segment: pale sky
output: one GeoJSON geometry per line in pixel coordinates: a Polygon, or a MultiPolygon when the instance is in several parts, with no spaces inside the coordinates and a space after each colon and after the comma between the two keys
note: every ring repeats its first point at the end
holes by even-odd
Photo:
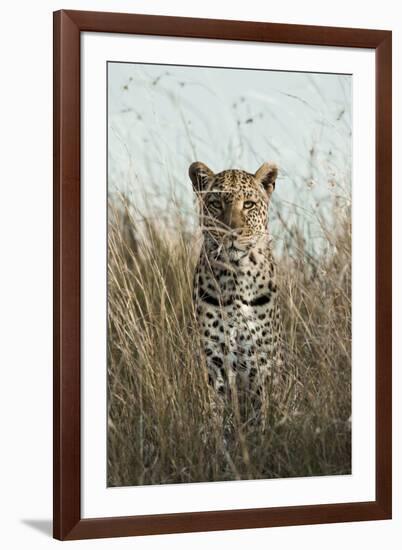
{"type": "Polygon", "coordinates": [[[197,67],[117,63],[108,63],[109,129],[109,194],[117,189],[134,198],[139,209],[162,220],[174,200],[185,217],[192,219],[195,213],[193,191],[187,174],[189,164],[196,160],[206,163],[216,172],[237,167],[253,173],[264,161],[274,161],[279,165],[280,173],[275,192],[276,205],[283,210],[295,208],[309,219],[314,208],[326,209],[332,202],[334,195],[342,197],[350,194],[351,183],[352,105],[352,76],[344,75],[197,67]]]}

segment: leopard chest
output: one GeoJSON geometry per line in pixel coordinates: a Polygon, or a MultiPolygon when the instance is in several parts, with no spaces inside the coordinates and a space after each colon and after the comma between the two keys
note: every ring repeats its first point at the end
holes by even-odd
{"type": "Polygon", "coordinates": [[[250,368],[258,364],[267,364],[275,346],[276,287],[273,277],[273,268],[267,260],[256,265],[252,262],[248,261],[223,269],[209,272],[200,269],[196,278],[196,309],[201,331],[202,339],[207,356],[212,356],[218,364],[222,360],[226,365],[239,372],[248,372],[250,368]]]}

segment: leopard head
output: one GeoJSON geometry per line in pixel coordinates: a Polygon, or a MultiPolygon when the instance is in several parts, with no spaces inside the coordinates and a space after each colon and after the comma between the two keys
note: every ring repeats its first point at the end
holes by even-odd
{"type": "Polygon", "coordinates": [[[217,243],[239,248],[251,243],[268,232],[268,210],[271,196],[275,188],[275,183],[278,172],[277,166],[272,163],[265,163],[253,174],[241,170],[233,169],[223,171],[216,174],[207,166],[200,162],[193,162],[189,168],[189,175],[200,204],[200,223],[204,232],[217,243]]]}

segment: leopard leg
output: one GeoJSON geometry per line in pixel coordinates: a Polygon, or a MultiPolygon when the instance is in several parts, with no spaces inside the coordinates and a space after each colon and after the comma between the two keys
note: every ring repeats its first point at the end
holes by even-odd
{"type": "Polygon", "coordinates": [[[269,386],[268,382],[269,378],[268,371],[264,366],[254,364],[254,365],[250,367],[249,372],[248,388],[250,396],[252,415],[252,421],[261,428],[262,432],[266,430],[268,417],[269,395],[269,386]]]}

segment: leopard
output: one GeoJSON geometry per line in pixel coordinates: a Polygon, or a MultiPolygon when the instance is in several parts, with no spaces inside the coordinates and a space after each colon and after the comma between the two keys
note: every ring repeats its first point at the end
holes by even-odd
{"type": "Polygon", "coordinates": [[[269,208],[278,174],[278,166],[272,162],[265,162],[254,174],[238,169],[228,169],[215,174],[205,163],[197,161],[190,165],[189,174],[199,207],[199,221],[202,237],[202,242],[193,280],[193,302],[207,373],[208,382],[217,395],[224,397],[235,391],[247,392],[261,405],[270,383],[278,379],[278,372],[283,368],[282,319],[278,295],[277,266],[274,258],[268,220],[269,208]]]}

